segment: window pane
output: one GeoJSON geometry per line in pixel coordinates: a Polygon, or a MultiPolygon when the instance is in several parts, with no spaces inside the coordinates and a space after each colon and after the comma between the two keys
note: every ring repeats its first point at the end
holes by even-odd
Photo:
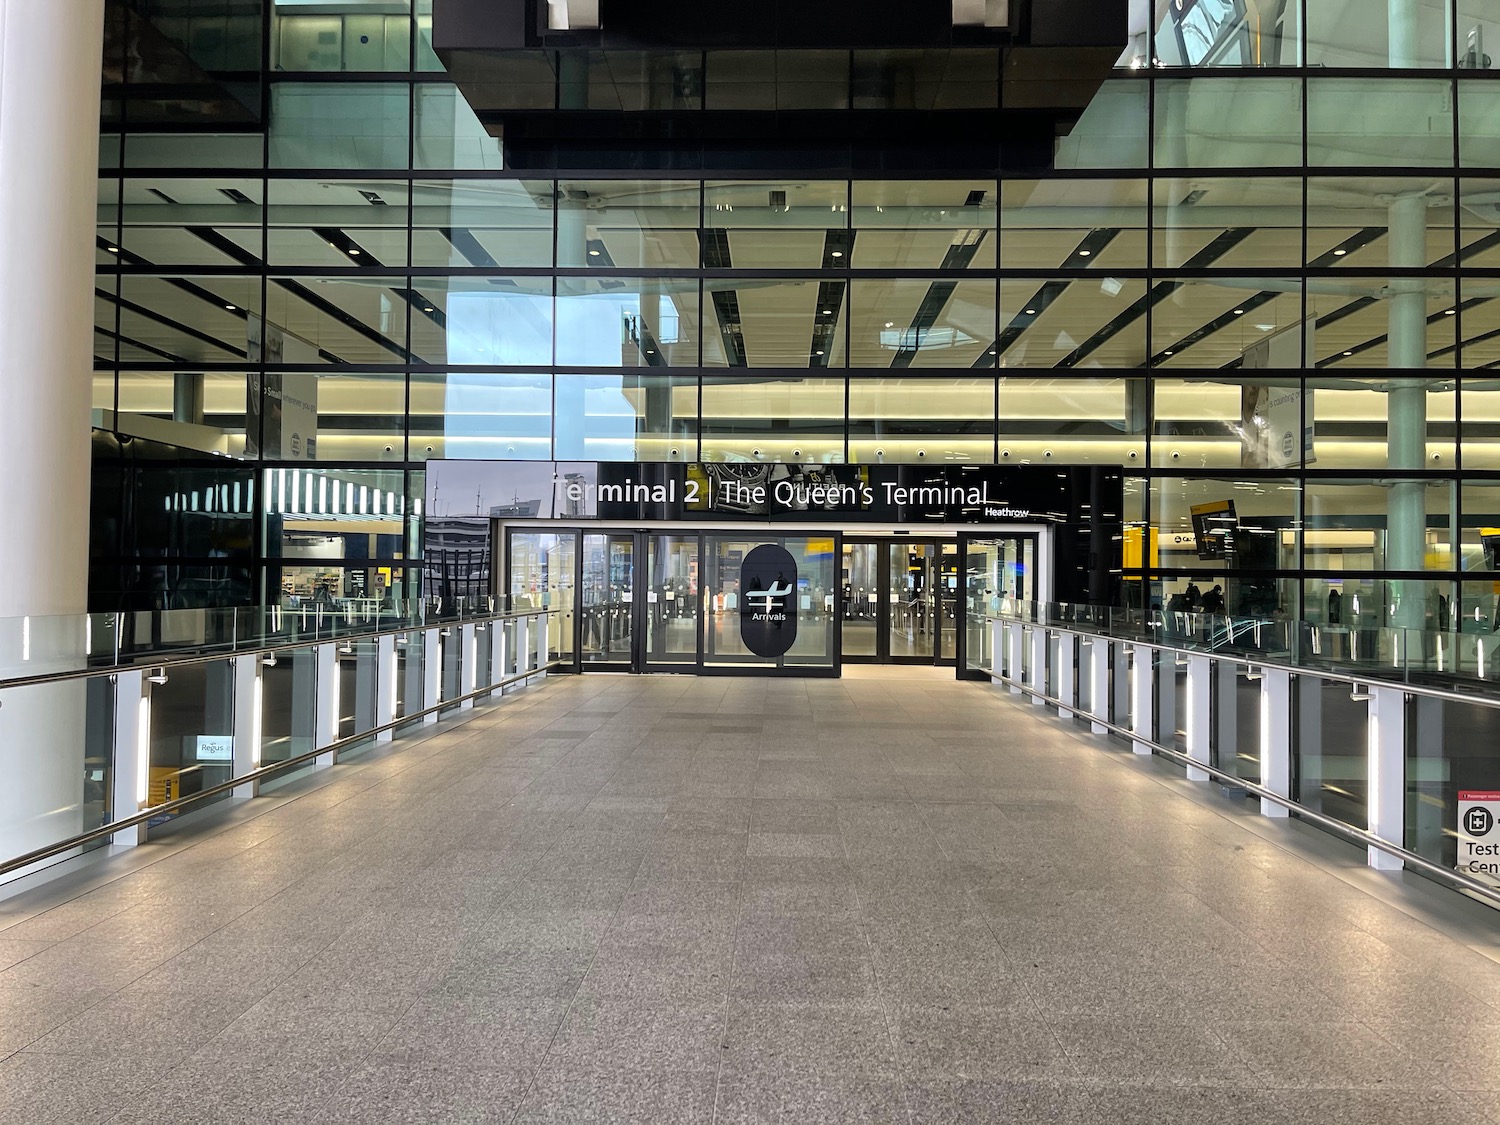
{"type": "Polygon", "coordinates": [[[999,385],[999,459],[1001,464],[1144,464],[1146,412],[1144,380],[1077,378],[1019,378],[1004,376],[999,385]]]}
{"type": "Polygon", "coordinates": [[[1178,468],[1233,468],[1242,465],[1245,429],[1242,423],[1243,387],[1240,379],[1178,379],[1159,377],[1152,379],[1154,427],[1152,461],[1155,466],[1178,468]]]}
{"type": "Polygon", "coordinates": [[[1377,166],[1398,160],[1402,165],[1452,167],[1452,85],[1446,80],[1431,80],[1311,77],[1308,83],[1308,166],[1377,166]]]}
{"type": "Polygon", "coordinates": [[[698,365],[698,281],[694,278],[559,278],[557,285],[557,364],[567,366],[645,367],[698,365]]]}
{"type": "Polygon", "coordinates": [[[560,459],[611,461],[691,461],[697,458],[698,380],[694,377],[682,378],[641,374],[620,375],[560,375],[556,377],[555,456],[560,459]]]}
{"type": "Polygon", "coordinates": [[[1217,368],[1242,360],[1248,366],[1290,369],[1302,366],[1302,336],[1293,329],[1304,319],[1299,279],[1182,278],[1157,283],[1159,299],[1152,308],[1152,353],[1158,366],[1217,368]]]}
{"type": "Polygon", "coordinates": [[[1462,460],[1465,470],[1500,470],[1500,382],[1484,378],[1464,379],[1462,386],[1462,460]]]}
{"type": "Polygon", "coordinates": [[[1058,169],[1107,168],[1145,168],[1148,164],[1149,125],[1148,120],[1149,88],[1146,80],[1120,79],[1105,81],[1068,134],[1057,142],[1055,165],[1058,169]]]}
{"type": "Polygon", "coordinates": [[[699,265],[699,181],[658,181],[612,180],[608,181],[565,181],[560,184],[558,203],[558,263],[562,266],[604,268],[693,268],[699,265]]]}
{"type": "Polygon", "coordinates": [[[1307,411],[1313,425],[1317,468],[1451,468],[1455,462],[1455,417],[1457,402],[1452,380],[1309,379],[1307,411]]]}
{"type": "Polygon", "coordinates": [[[174,276],[159,277],[125,276],[120,278],[119,328],[124,359],[126,343],[148,360],[159,362],[222,364],[246,360],[251,321],[259,321],[262,283],[258,277],[232,276],[174,276]]]}
{"type": "Polygon", "coordinates": [[[412,185],[413,201],[412,257],[414,265],[453,267],[544,267],[552,265],[553,218],[551,181],[465,180],[447,181],[417,181],[412,185]]]}
{"type": "Polygon", "coordinates": [[[270,166],[274,168],[404,168],[408,166],[409,128],[409,86],[392,83],[307,83],[286,82],[273,84],[270,123],[270,166]]]}
{"type": "Polygon", "coordinates": [[[279,331],[283,362],[294,364],[331,363],[395,364],[406,361],[408,290],[404,278],[370,278],[299,277],[270,279],[267,294],[267,321],[279,331]]]}
{"type": "Polygon", "coordinates": [[[559,94],[561,108],[602,111],[695,110],[702,107],[703,81],[703,56],[698,52],[597,50],[565,60],[561,77],[559,94]]]}
{"type": "MultiPolygon", "coordinates": [[[[1153,482],[1151,497],[1151,525],[1157,529],[1159,543],[1174,543],[1173,565],[1182,570],[1204,569],[1224,573],[1294,569],[1297,565],[1296,523],[1299,486],[1293,480],[1278,478],[1248,480],[1162,478],[1153,482]],[[1193,508],[1200,508],[1196,528],[1193,508]]],[[[1280,594],[1273,581],[1267,588],[1259,578],[1245,580],[1244,589],[1235,581],[1226,586],[1226,605],[1230,613],[1264,613],[1278,606],[1280,594]]]]}
{"type": "MultiPolygon", "coordinates": [[[[95,421],[119,432],[188,449],[234,457],[246,455],[247,376],[243,373],[157,372],[123,372],[119,376],[119,416],[95,421]]],[[[107,402],[101,404],[105,410],[114,410],[112,379],[107,402]]]]}
{"type": "MultiPolygon", "coordinates": [[[[261,226],[264,189],[260,178],[215,177],[211,179],[156,177],[126,179],[120,189],[123,206],[117,244],[124,252],[106,259],[112,264],[182,266],[220,266],[253,265],[264,257],[261,226]]],[[[112,230],[106,236],[114,244],[117,237],[112,230]]],[[[112,222],[115,208],[109,209],[112,222]]]]}
{"type": "Polygon", "coordinates": [[[1309,66],[1339,68],[1409,68],[1442,67],[1452,65],[1448,40],[1453,0],[1405,0],[1399,8],[1408,14],[1406,20],[1398,23],[1396,6],[1373,5],[1364,0],[1306,0],[1307,60],[1309,66]]]}
{"type": "Polygon", "coordinates": [[[1453,280],[1449,278],[1342,277],[1309,283],[1308,312],[1317,321],[1313,353],[1318,368],[1348,370],[1397,367],[1453,368],[1455,361],[1455,316],[1446,314],[1454,307],[1453,280]]]}
{"type": "Polygon", "coordinates": [[[411,22],[409,3],[401,0],[375,5],[349,2],[318,5],[314,12],[306,5],[277,0],[272,12],[272,68],[279,71],[405,71],[409,69],[411,22]]]}
{"type": "Polygon", "coordinates": [[[996,283],[992,281],[873,280],[853,283],[851,365],[878,368],[930,367],[963,368],[994,365],[996,283]]]}
{"type": "Polygon", "coordinates": [[[276,265],[302,265],[336,269],[350,267],[405,266],[407,258],[408,184],[383,180],[271,180],[269,191],[268,261],[276,265]]]}
{"type": "MultiPolygon", "coordinates": [[[[413,374],[411,381],[410,456],[414,461],[432,458],[469,458],[515,460],[547,460],[551,458],[552,406],[552,377],[544,374],[495,374],[475,372],[455,372],[446,374],[413,374]]],[[[465,503],[472,507],[472,498],[452,498],[451,515],[461,512],[465,503]]]]}
{"type": "Polygon", "coordinates": [[[1001,367],[1138,367],[1145,363],[1145,281],[1107,277],[1075,281],[1059,279],[1007,279],[1001,282],[999,326],[999,358],[1001,367]]]}
{"type": "Polygon", "coordinates": [[[702,459],[712,461],[798,462],[841,463],[844,459],[845,380],[821,378],[757,379],[753,377],[706,376],[702,387],[702,459]]]}
{"type": "Polygon", "coordinates": [[[707,328],[704,335],[703,364],[712,367],[828,367],[844,365],[844,323],[846,283],[842,280],[714,279],[705,282],[704,312],[707,328]]]}
{"type": "MultiPolygon", "coordinates": [[[[1307,566],[1311,569],[1354,569],[1343,561],[1346,554],[1373,570],[1448,570],[1454,566],[1451,536],[1454,481],[1431,479],[1347,481],[1309,480],[1306,485],[1305,522],[1309,537],[1307,566]],[[1341,531],[1339,536],[1315,536],[1315,531],[1341,531]],[[1373,564],[1363,564],[1364,558],[1373,558],[1373,564]]],[[[1404,624],[1399,619],[1385,622],[1389,625],[1404,624]]]]}
{"type": "Polygon", "coordinates": [[[488,132],[456,86],[443,83],[428,82],[415,85],[415,168],[497,170],[504,167],[502,140],[488,132]]]}
{"type": "Polygon", "coordinates": [[[1155,186],[1153,265],[1158,269],[1184,267],[1236,269],[1293,268],[1302,263],[1302,181],[1298,179],[1205,179],[1196,177],[1159,180],[1155,186]]]}
{"type": "Polygon", "coordinates": [[[999,52],[992,48],[926,49],[855,50],[853,58],[854,109],[932,110],[937,109],[996,108],[999,89],[999,52]]]}
{"type": "Polygon", "coordinates": [[[1454,184],[1449,177],[1416,178],[1362,177],[1312,178],[1308,185],[1308,263],[1313,265],[1376,269],[1389,266],[1420,267],[1452,259],[1454,251],[1454,184]],[[1408,236],[1406,223],[1422,229],[1420,235],[1413,230],[1408,236]]]}
{"type": "Polygon", "coordinates": [[[1223,75],[1210,78],[1160,80],[1156,83],[1155,122],[1155,161],[1157,167],[1252,167],[1299,166],[1302,162],[1302,117],[1300,80],[1223,75]]]}
{"type": "Polygon", "coordinates": [[[848,187],[845,181],[816,181],[732,183],[710,181],[705,185],[703,262],[710,268],[752,268],[843,269],[849,266],[848,187]]]}
{"type": "Polygon", "coordinates": [[[1144,268],[1146,264],[1146,192],[1144,180],[1053,180],[1049,181],[1006,181],[1002,184],[1001,265],[1008,269],[1144,268]]]}
{"type": "Polygon", "coordinates": [[[850,460],[854,462],[928,464],[951,462],[986,464],[994,462],[995,406],[995,382],[992,377],[954,379],[922,377],[851,379],[849,390],[850,460]]]}
{"type": "Polygon", "coordinates": [[[547,277],[425,278],[414,281],[423,302],[412,307],[412,351],[420,361],[436,364],[517,365],[546,365],[552,363],[553,312],[552,281],[547,277]]]}
{"type": "Polygon", "coordinates": [[[852,187],[854,242],[852,264],[858,268],[905,268],[932,269],[993,268],[996,263],[996,183],[982,180],[920,181],[856,181],[852,187]]]}

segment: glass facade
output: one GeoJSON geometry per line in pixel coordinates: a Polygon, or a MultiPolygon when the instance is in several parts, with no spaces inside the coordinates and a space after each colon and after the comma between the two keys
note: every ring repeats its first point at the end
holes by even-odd
{"type": "MultiPolygon", "coordinates": [[[[1001,105],[995,51],[513,52],[456,62],[450,75],[430,47],[431,4],[269,4],[256,42],[263,120],[211,127],[107,117],[100,175],[95,424],[255,464],[263,483],[253,548],[261,598],[316,596],[321,584],[371,597],[411,581],[419,556],[423,464],[430,458],[1118,464],[1131,479],[1117,602],[1141,605],[1222,583],[1228,611],[1347,623],[1492,631],[1500,588],[1500,395],[1500,77],[1482,44],[1500,42],[1500,15],[1464,0],[1420,4],[1422,35],[1396,34],[1396,5],[1304,0],[1253,26],[1226,4],[1169,5],[1041,162],[997,155],[968,174],[792,173],[745,149],[733,175],[714,173],[696,153],[648,174],[631,157],[511,161],[464,94],[482,87],[485,110],[964,112],[1001,105]],[[1233,535],[1205,535],[1207,510],[1229,513],[1233,535]]],[[[438,515],[466,515],[463,497],[448,497],[438,515]]]]}

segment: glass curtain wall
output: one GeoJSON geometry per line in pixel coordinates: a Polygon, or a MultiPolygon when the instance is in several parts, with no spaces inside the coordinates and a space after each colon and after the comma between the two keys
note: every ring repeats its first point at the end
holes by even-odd
{"type": "MultiPolygon", "coordinates": [[[[1127,528],[1115,601],[1144,607],[1214,590],[1230,613],[1490,632],[1500,623],[1500,146],[1500,15],[1470,1],[1413,0],[1422,34],[1402,33],[1394,4],[1365,19],[1351,0],[1304,0],[1252,21],[1241,3],[1164,5],[1043,168],[954,176],[710,176],[512,169],[429,48],[430,5],[269,4],[262,35],[265,120],[205,126],[112,119],[100,156],[95,424],[256,464],[262,480],[253,544],[262,598],[381,598],[414,589],[423,519],[470,515],[461,496],[421,511],[425,463],[434,457],[1110,464],[1127,469],[1127,528]]],[[[652,67],[591,59],[590,108],[699,108],[760,103],[747,61],[731,51],[675,61],[702,79],[668,106],[652,67]]],[[[570,104],[555,54],[534,52],[496,61],[494,98],[514,107],[570,104]]],[[[844,113],[879,112],[828,76],[863,74],[863,53],[826,52],[802,95],[844,113]]],[[[964,87],[923,104],[993,105],[997,74],[969,67],[964,87]]],[[[474,544],[474,564],[442,588],[487,582],[488,549],[474,544]]]]}

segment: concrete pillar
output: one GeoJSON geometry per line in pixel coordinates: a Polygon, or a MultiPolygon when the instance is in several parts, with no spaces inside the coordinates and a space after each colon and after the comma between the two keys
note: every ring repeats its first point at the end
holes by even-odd
{"type": "MultiPolygon", "coordinates": [[[[385,634],[376,638],[379,688],[375,724],[377,728],[393,722],[395,718],[398,685],[396,643],[396,634],[385,634]]],[[[378,742],[390,742],[393,737],[393,731],[385,730],[376,737],[378,742]]]]}
{"type": "Polygon", "coordinates": [[[178,373],[173,376],[173,421],[195,425],[203,425],[205,416],[204,399],[204,375],[200,373],[178,373]]]}
{"type": "MultiPolygon", "coordinates": [[[[1291,796],[1291,672],[1265,667],[1260,683],[1261,785],[1284,798],[1291,796]]],[[[1282,818],[1289,816],[1289,810],[1276,802],[1261,798],[1261,813],[1267,817],[1282,818]]]]}
{"type": "MultiPolygon", "coordinates": [[[[1424,378],[1391,378],[1388,393],[1388,467],[1393,470],[1421,470],[1425,459],[1427,422],[1426,403],[1428,381],[1424,378]]],[[[1388,315],[1388,366],[1393,369],[1425,370],[1427,362],[1426,282],[1420,279],[1393,278],[1389,284],[1388,315]]],[[[1422,570],[1425,553],[1426,519],[1425,486],[1421,480],[1394,480],[1390,487],[1385,565],[1390,570],[1422,570]]],[[[1426,227],[1427,198],[1419,193],[1392,198],[1389,205],[1390,266],[1420,268],[1427,266],[1426,227]]],[[[1384,624],[1407,629],[1422,629],[1425,621],[1425,601],[1417,584],[1396,579],[1389,584],[1393,612],[1384,624]]],[[[1393,12],[1397,6],[1408,6],[1411,0],[1391,0],[1393,12]]],[[[1393,62],[1395,23],[1393,18],[1393,62]]]]}
{"type": "MultiPolygon", "coordinates": [[[[1204,766],[1211,765],[1210,754],[1212,662],[1206,656],[1188,655],[1187,660],[1185,726],[1186,750],[1188,757],[1204,766]]],[[[1205,769],[1188,766],[1186,775],[1189,781],[1207,781],[1211,777],[1205,769]]]]}
{"type": "Polygon", "coordinates": [[[1419,32],[1420,6],[1417,0],[1388,0],[1388,51],[1389,65],[1393,68],[1410,68],[1425,65],[1419,54],[1419,32]]]}
{"type": "MultiPolygon", "coordinates": [[[[341,710],[341,679],[337,643],[326,643],[315,646],[317,703],[314,724],[315,748],[327,747],[338,739],[341,710]]],[[[329,752],[315,758],[315,768],[325,768],[336,763],[336,754],[329,752]]]]}
{"type": "Polygon", "coordinates": [[[1154,752],[1149,743],[1156,738],[1155,712],[1153,696],[1156,670],[1155,665],[1155,650],[1144,646],[1135,646],[1131,651],[1129,663],[1130,719],[1130,728],[1135,737],[1132,742],[1132,751],[1137,754],[1149,755],[1154,752]]]}
{"type": "MultiPolygon", "coordinates": [[[[260,766],[263,706],[262,691],[261,657],[258,653],[232,657],[233,676],[232,757],[233,775],[237,777],[245,775],[260,766]]],[[[258,782],[251,782],[236,787],[232,794],[236,798],[249,798],[258,795],[258,782]]]]}
{"type": "Polygon", "coordinates": [[[1058,658],[1053,672],[1054,686],[1054,695],[1059,701],[1058,714],[1061,719],[1072,719],[1077,696],[1075,676],[1075,668],[1077,644],[1077,635],[1065,631],[1058,634],[1058,658]]]}
{"type": "MultiPolygon", "coordinates": [[[[1369,699],[1368,796],[1368,831],[1373,835],[1397,845],[1404,845],[1405,795],[1405,755],[1406,695],[1400,689],[1371,686],[1369,699]]],[[[1403,866],[1401,860],[1374,846],[1367,846],[1368,865],[1381,870],[1398,870],[1403,866]]]]}
{"type": "MultiPolygon", "coordinates": [[[[0,475],[5,481],[4,519],[14,538],[0,557],[0,663],[37,673],[79,665],[85,650],[82,615],[87,608],[91,447],[92,344],[83,326],[92,324],[100,97],[97,60],[102,57],[104,0],[69,0],[65,3],[0,0],[0,214],[0,475]]],[[[81,795],[85,753],[87,688],[80,681],[5,692],[0,717],[0,853],[9,858],[82,831],[81,795]]]]}

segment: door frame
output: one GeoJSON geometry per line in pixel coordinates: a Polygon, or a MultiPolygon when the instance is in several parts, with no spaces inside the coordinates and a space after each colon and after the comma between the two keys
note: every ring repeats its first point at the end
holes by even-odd
{"type": "MultiPolygon", "coordinates": [[[[843,535],[843,544],[877,547],[875,566],[877,609],[875,620],[876,641],[874,654],[840,655],[842,662],[854,664],[883,664],[922,667],[962,667],[962,612],[955,612],[955,638],[952,652],[945,652],[942,640],[942,613],[946,605],[964,602],[961,583],[954,597],[948,597],[941,584],[942,546],[953,545],[960,579],[965,571],[964,535],[936,536],[925,534],[861,535],[857,531],[843,535]],[[937,628],[934,634],[934,656],[892,655],[890,649],[891,630],[892,556],[897,547],[916,544],[933,548],[937,577],[934,604],[937,628]]],[[[842,640],[843,610],[841,605],[839,614],[840,644],[842,640]]],[[[842,567],[840,577],[840,598],[842,602],[842,567]]]]}
{"type": "Polygon", "coordinates": [[[989,675],[981,670],[968,668],[967,640],[968,634],[968,590],[967,585],[969,549],[972,541],[989,542],[1003,539],[1030,542],[1032,547],[1032,571],[1026,578],[1031,590],[1022,592],[1024,601],[1035,601],[1042,580],[1043,558],[1042,532],[1034,531],[1001,533],[977,529],[960,535],[959,562],[961,593],[958,625],[956,679],[989,680],[989,675]]]}

